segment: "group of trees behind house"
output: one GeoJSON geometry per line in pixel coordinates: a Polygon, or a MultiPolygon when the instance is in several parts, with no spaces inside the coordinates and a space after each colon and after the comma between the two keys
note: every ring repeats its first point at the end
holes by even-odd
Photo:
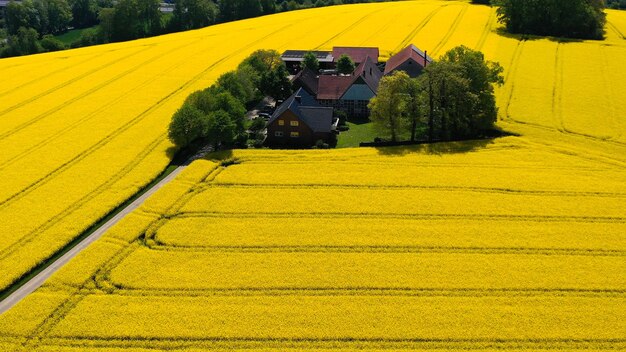
{"type": "Polygon", "coordinates": [[[248,137],[246,131],[249,126],[245,118],[247,108],[253,106],[266,96],[279,100],[285,99],[293,94],[286,67],[280,58],[280,54],[274,50],[260,50],[253,53],[242,62],[236,70],[228,72],[219,77],[215,84],[206,89],[195,92],[188,97],[181,108],[173,115],[169,128],[168,134],[170,139],[177,147],[182,148],[186,147],[193,143],[208,144],[213,146],[215,150],[221,147],[244,145],[248,137]]]}
{"type": "Polygon", "coordinates": [[[392,142],[398,142],[404,136],[410,135],[410,140],[446,141],[479,137],[492,128],[497,120],[497,111],[494,94],[494,84],[503,84],[502,68],[499,64],[485,60],[481,52],[461,46],[450,50],[441,57],[439,61],[434,62],[425,68],[424,73],[417,78],[410,78],[404,71],[397,71],[393,74],[382,78],[379,87],[377,96],[370,101],[371,119],[381,132],[385,133],[392,142]]]}
{"type": "Polygon", "coordinates": [[[492,0],[498,7],[497,11],[499,19],[510,33],[588,39],[602,39],[604,35],[604,26],[606,22],[605,5],[604,0],[492,0]]]}
{"type": "Polygon", "coordinates": [[[68,45],[52,37],[71,28],[84,29],[79,38],[68,46],[76,47],[128,40],[173,32],[200,28],[214,24],[279,12],[311,7],[317,7],[351,3],[372,2],[372,0],[235,0],[54,0],[25,0],[10,3],[0,15],[0,57],[15,56],[66,49],[68,45]],[[161,14],[160,7],[162,1],[174,3],[174,10],[172,14],[161,14]]]}

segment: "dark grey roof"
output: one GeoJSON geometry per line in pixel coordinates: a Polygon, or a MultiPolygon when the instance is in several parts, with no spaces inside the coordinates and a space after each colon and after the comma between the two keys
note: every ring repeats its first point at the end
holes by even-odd
{"type": "MultiPolygon", "coordinates": [[[[308,50],[286,50],[281,56],[282,61],[288,61],[303,62],[305,54],[309,52],[308,50]]],[[[314,53],[319,62],[333,62],[333,57],[331,51],[310,51],[314,53]]]]}
{"type": "Polygon", "coordinates": [[[317,95],[318,91],[318,74],[309,68],[305,67],[304,69],[299,72],[294,76],[293,81],[294,85],[298,88],[303,88],[307,90],[307,92],[315,96],[317,95]]]}
{"type": "Polygon", "coordinates": [[[288,110],[292,111],[295,115],[315,132],[330,132],[332,127],[333,108],[329,107],[324,107],[320,106],[312,95],[302,88],[300,88],[282,104],[278,107],[268,122],[268,126],[272,123],[288,110]]]}

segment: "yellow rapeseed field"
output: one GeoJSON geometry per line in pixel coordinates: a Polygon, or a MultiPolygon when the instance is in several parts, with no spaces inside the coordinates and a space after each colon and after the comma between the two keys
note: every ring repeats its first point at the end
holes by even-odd
{"type": "Polygon", "coordinates": [[[436,56],[459,44],[482,50],[505,68],[506,83],[496,91],[501,127],[518,135],[490,141],[455,143],[408,148],[289,151],[237,151],[223,157],[236,161],[222,166],[218,155],[192,163],[182,174],[54,276],[49,282],[0,318],[0,351],[195,351],[212,350],[297,351],[513,350],[626,350],[626,114],[623,103],[626,92],[626,12],[608,11],[607,40],[574,42],[500,35],[493,8],[454,1],[421,0],[330,7],[285,13],[159,37],[0,61],[0,291],[67,243],[156,176],[171,159],[172,147],[165,134],[169,119],[188,94],[211,83],[257,48],[329,49],[334,45],[378,45],[384,58],[412,43],[436,56]]]}

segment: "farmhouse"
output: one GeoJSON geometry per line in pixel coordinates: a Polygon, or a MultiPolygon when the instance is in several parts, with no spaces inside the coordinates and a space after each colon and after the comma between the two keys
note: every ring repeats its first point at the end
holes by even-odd
{"type": "Polygon", "coordinates": [[[369,117],[368,102],[376,96],[381,78],[398,70],[406,71],[411,77],[417,77],[433,59],[414,45],[410,45],[388,60],[383,73],[379,67],[379,49],[370,47],[334,47],[332,51],[313,51],[320,64],[320,73],[307,68],[301,68],[306,50],[287,50],[280,57],[294,74],[292,81],[293,87],[297,92],[280,106],[267,124],[268,133],[266,144],[273,146],[311,146],[319,139],[325,140],[330,136],[334,112],[342,111],[350,118],[365,119],[369,117]],[[352,74],[346,75],[338,74],[332,70],[336,65],[336,61],[343,55],[348,55],[357,65],[352,74]]]}
{"type": "Polygon", "coordinates": [[[427,53],[422,51],[414,45],[412,44],[389,59],[386,64],[384,74],[387,75],[394,73],[396,71],[405,71],[410,77],[414,78],[420,75],[425,67],[429,64],[433,62],[433,59],[427,55],[427,53]]]}
{"type": "Polygon", "coordinates": [[[319,140],[328,140],[331,135],[333,127],[333,109],[329,107],[323,107],[318,104],[314,97],[305,90],[301,88],[278,107],[270,119],[267,124],[267,135],[266,144],[270,146],[279,147],[309,147],[319,140]]]}
{"type": "Polygon", "coordinates": [[[380,80],[383,74],[370,57],[366,56],[365,61],[360,64],[351,75],[346,76],[342,75],[333,76],[325,75],[319,76],[317,100],[323,106],[331,107],[343,111],[350,117],[365,118],[369,116],[369,111],[367,107],[370,99],[376,96],[380,80]]]}

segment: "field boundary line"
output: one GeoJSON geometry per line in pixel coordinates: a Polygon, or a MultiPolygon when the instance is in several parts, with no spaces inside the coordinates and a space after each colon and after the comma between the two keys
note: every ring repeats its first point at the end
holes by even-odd
{"type": "Polygon", "coordinates": [[[357,184],[331,184],[311,183],[289,184],[253,183],[247,184],[241,183],[219,182],[215,182],[208,187],[213,188],[240,188],[244,189],[255,188],[268,188],[291,189],[307,188],[326,189],[361,189],[365,190],[369,189],[386,190],[409,190],[413,189],[420,190],[452,191],[454,192],[463,191],[485,193],[495,193],[529,195],[562,196],[569,196],[574,197],[579,196],[596,197],[619,198],[626,197],[626,193],[609,192],[577,191],[564,190],[560,191],[514,189],[510,188],[462,186],[412,185],[369,185],[365,184],[361,185],[357,184]]]}
{"type": "Polygon", "coordinates": [[[344,245],[293,245],[241,246],[237,245],[231,246],[191,246],[167,245],[156,241],[155,245],[147,244],[146,247],[152,250],[163,251],[236,253],[388,253],[392,254],[413,253],[432,253],[465,254],[506,255],[506,254],[548,256],[556,255],[565,256],[620,257],[626,256],[626,250],[616,250],[585,248],[543,248],[521,247],[460,247],[450,246],[446,247],[424,246],[406,246],[344,245]]]}
{"type": "Polygon", "coordinates": [[[173,298],[188,297],[235,296],[392,296],[425,297],[588,297],[611,298],[626,298],[626,289],[594,289],[572,288],[478,288],[466,287],[451,288],[421,287],[323,287],[295,287],[270,286],[268,287],[246,287],[224,288],[218,287],[196,288],[192,289],[171,287],[156,288],[148,287],[119,288],[110,292],[97,292],[91,294],[98,295],[107,295],[149,297],[169,297],[173,298]]]}
{"type": "Polygon", "coordinates": [[[424,349],[442,351],[498,349],[507,350],[521,350],[525,351],[550,350],[560,351],[578,349],[626,349],[626,339],[620,338],[607,339],[587,338],[479,338],[450,338],[446,339],[430,338],[357,338],[353,337],[337,338],[326,338],[242,337],[209,336],[205,337],[172,336],[168,337],[133,337],[133,341],[124,336],[116,337],[108,337],[85,335],[68,337],[58,336],[45,338],[42,344],[47,346],[72,347],[129,348],[133,347],[159,350],[199,348],[210,349],[248,349],[252,350],[272,348],[279,349],[289,348],[299,350],[348,348],[356,350],[376,349],[415,350],[420,350],[424,349]]]}

